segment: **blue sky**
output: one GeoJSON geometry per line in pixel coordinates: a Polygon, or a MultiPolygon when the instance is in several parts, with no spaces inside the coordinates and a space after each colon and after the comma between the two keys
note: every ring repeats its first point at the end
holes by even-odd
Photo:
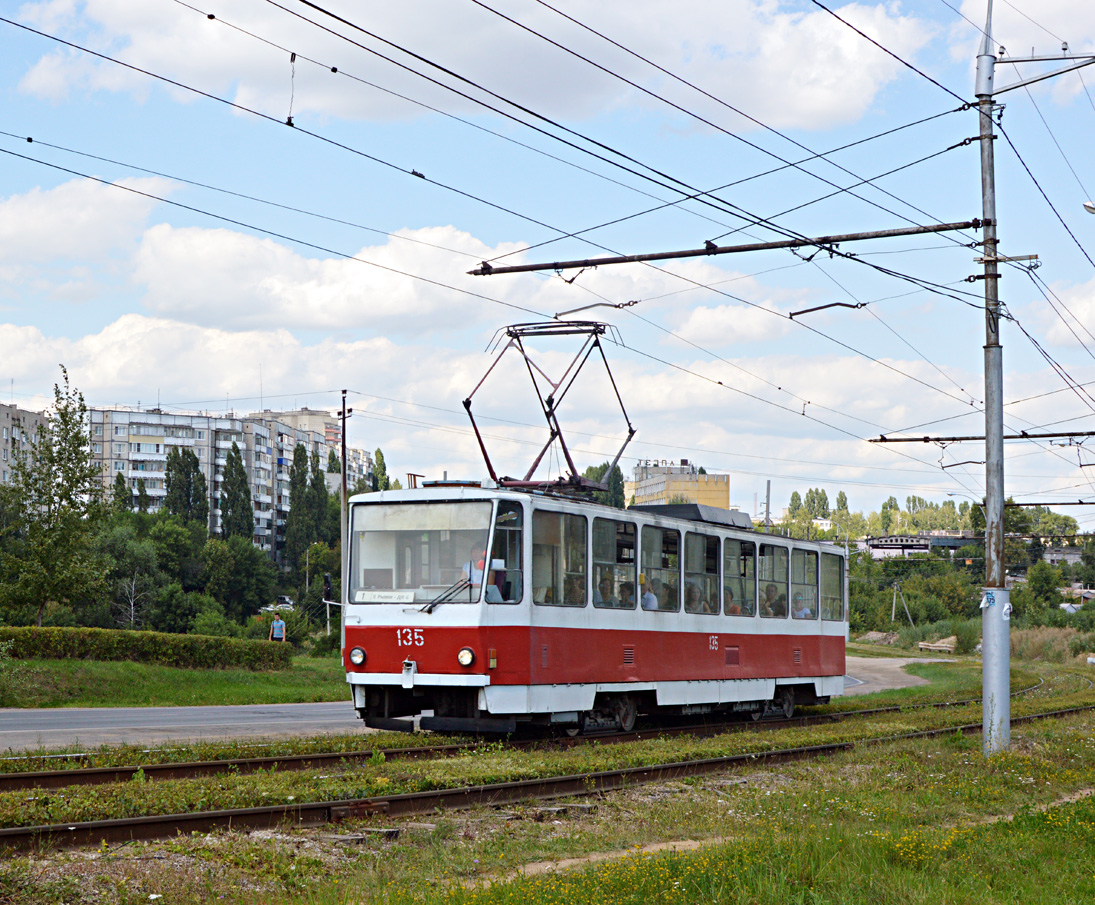
{"type": "MultiPolygon", "coordinates": [[[[808,0],[601,3],[523,0],[319,4],[372,36],[296,0],[233,0],[212,6],[168,0],[49,0],[5,7],[3,29],[0,92],[0,399],[43,406],[63,362],[89,402],[237,412],[265,407],[335,407],[341,387],[352,391],[351,443],[384,450],[394,474],[481,476],[485,472],[460,404],[491,365],[490,341],[499,328],[593,303],[637,305],[586,311],[618,329],[607,351],[637,435],[625,460],[687,458],[732,475],[732,501],[749,510],[771,478],[774,509],[812,485],[846,493],[853,509],[873,510],[888,496],[982,495],[984,458],[980,445],[878,447],[863,439],[908,428],[935,435],[981,434],[983,313],[978,310],[974,233],[847,244],[857,261],[779,251],[585,271],[569,284],[555,275],[467,276],[481,259],[534,262],[735,242],[973,220],[981,211],[976,114],[808,0]],[[709,191],[767,225],[749,225],[715,202],[681,201],[681,184],[709,191]],[[346,37],[517,117],[518,123],[364,50],[346,37]],[[835,307],[791,320],[788,313],[836,301],[865,307],[835,307]],[[766,171],[856,142],[861,144],[793,168],[766,171]],[[390,46],[394,44],[475,83],[475,88],[390,46]],[[949,288],[933,292],[868,264],[949,288]],[[854,192],[821,197],[901,168],[854,192]],[[159,77],[126,68],[77,48],[96,51],[159,77]]],[[[1012,429],[1095,430],[1095,400],[1069,389],[1019,326],[1077,383],[1095,380],[1095,240],[1095,220],[1081,208],[1094,190],[1095,67],[1004,96],[1003,128],[1075,238],[1074,242],[1004,139],[996,141],[999,227],[1005,255],[1038,254],[1052,306],[1030,274],[1010,269],[1002,281],[1006,400],[1012,429]]],[[[835,4],[831,9],[962,99],[970,99],[984,0],[835,4]]],[[[1095,12],[1087,0],[996,1],[994,37],[1012,55],[1095,52],[1095,12]]],[[[544,434],[525,375],[508,357],[474,398],[501,471],[524,472],[544,434]]],[[[1029,501],[1093,497],[1086,447],[1008,444],[1007,492],[1029,501]]],[[[602,461],[616,450],[625,427],[603,376],[590,369],[561,412],[581,466],[602,461]]],[[[564,341],[535,347],[549,374],[563,367],[572,349],[564,341]]],[[[1035,70],[999,64],[998,86],[1035,70]]],[[[548,456],[540,475],[554,476],[559,462],[548,456]]]]}

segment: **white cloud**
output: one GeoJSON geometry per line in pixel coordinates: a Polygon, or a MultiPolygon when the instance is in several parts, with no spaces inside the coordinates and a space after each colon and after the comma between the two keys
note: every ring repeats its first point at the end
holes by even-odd
{"type": "MultiPolygon", "coordinates": [[[[355,119],[398,119],[421,115],[421,110],[379,89],[389,89],[455,112],[480,111],[475,105],[270,6],[258,5],[228,11],[222,23],[170,4],[133,4],[127,0],[87,0],[81,9],[51,0],[22,6],[23,19],[108,52],[132,64],[231,98],[279,119],[311,113],[355,119]],[[299,54],[294,71],[287,52],[258,42],[229,28],[233,23],[299,54]],[[346,78],[346,73],[374,83],[379,88],[346,78]]],[[[723,87],[749,85],[749,113],[778,127],[827,128],[857,119],[869,108],[879,90],[898,76],[901,67],[823,11],[803,12],[780,0],[687,0],[669,5],[659,0],[636,0],[623,18],[613,6],[588,0],[577,0],[566,7],[567,14],[716,95],[742,96],[723,87]]],[[[434,2],[370,6],[366,14],[359,3],[331,1],[329,7],[382,37],[548,115],[581,118],[625,106],[655,103],[640,92],[499,18],[466,4],[434,2]]],[[[617,73],[740,130],[753,127],[631,56],[539,6],[501,4],[502,12],[617,73]]],[[[92,63],[65,50],[45,55],[25,76],[21,88],[37,96],[60,99],[73,90],[148,91],[149,81],[108,63],[92,63]]],[[[914,55],[931,36],[931,26],[892,3],[851,3],[837,11],[902,56],[914,55]]],[[[314,12],[311,18],[341,30],[355,41],[472,94],[480,92],[374,39],[314,12]]]]}
{"type": "MultiPolygon", "coordinates": [[[[48,190],[34,189],[23,194],[0,199],[0,264],[15,265],[67,259],[90,261],[132,246],[156,202],[148,198],[88,180],[74,180],[48,190]]],[[[119,185],[161,196],[170,191],[171,183],[158,178],[120,180],[119,185]]]]}

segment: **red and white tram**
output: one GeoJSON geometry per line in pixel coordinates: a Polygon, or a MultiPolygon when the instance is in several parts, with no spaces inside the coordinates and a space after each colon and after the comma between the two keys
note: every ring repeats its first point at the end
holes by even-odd
{"type": "Polygon", "coordinates": [[[756,716],[792,710],[796,703],[823,702],[843,691],[847,612],[846,557],[831,545],[753,532],[744,514],[695,505],[639,507],[623,510],[549,494],[440,483],[418,489],[365,494],[350,501],[343,625],[343,657],[355,707],[370,728],[409,729],[418,713],[422,729],[511,732],[524,722],[573,730],[632,726],[639,713],[740,712],[756,716]]]}

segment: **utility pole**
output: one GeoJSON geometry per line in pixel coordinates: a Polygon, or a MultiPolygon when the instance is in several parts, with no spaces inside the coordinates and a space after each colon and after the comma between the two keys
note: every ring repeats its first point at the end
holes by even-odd
{"type": "Polygon", "coordinates": [[[999,256],[995,197],[993,127],[996,94],[1095,63],[1091,55],[1069,56],[1067,45],[1062,45],[1062,57],[1006,58],[1009,63],[1055,61],[1061,58],[1071,64],[1055,71],[1024,79],[999,90],[994,86],[996,50],[992,37],[993,0],[988,0],[984,35],[976,63],[975,94],[979,110],[983,211],[983,254],[985,293],[986,339],[984,350],[985,374],[986,522],[986,578],[982,596],[983,692],[983,753],[989,755],[1005,749],[1010,744],[1010,593],[1006,586],[1004,538],[1003,364],[1000,340],[999,261],[1010,260],[999,256]]]}
{"type": "Polygon", "coordinates": [[[987,20],[980,51],[977,57],[975,91],[979,110],[983,213],[983,247],[985,295],[986,339],[984,350],[985,396],[986,492],[985,517],[986,578],[981,605],[983,660],[982,683],[983,719],[983,753],[988,755],[1006,748],[1010,742],[1010,593],[1006,586],[1004,544],[1003,367],[1000,340],[998,246],[996,223],[993,134],[995,48],[992,39],[992,0],[988,0],[987,20]]]}
{"type": "MultiPolygon", "coordinates": [[[[347,473],[347,419],[352,413],[352,408],[347,409],[347,389],[341,390],[340,435],[341,466],[340,495],[340,528],[341,592],[342,602],[345,603],[348,586],[348,571],[349,549],[347,473]]],[[[328,634],[330,634],[330,617],[328,604],[328,634]]]]}

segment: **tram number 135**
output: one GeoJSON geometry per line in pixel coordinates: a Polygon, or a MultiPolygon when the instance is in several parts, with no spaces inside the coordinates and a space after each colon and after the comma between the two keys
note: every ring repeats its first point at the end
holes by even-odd
{"type": "Polygon", "coordinates": [[[708,642],[709,646],[709,650],[714,651],[719,650],[719,635],[710,635],[708,642]]]}
{"type": "Polygon", "coordinates": [[[397,630],[397,646],[402,647],[412,647],[416,646],[420,647],[424,645],[424,638],[421,629],[401,628],[397,630]]]}

